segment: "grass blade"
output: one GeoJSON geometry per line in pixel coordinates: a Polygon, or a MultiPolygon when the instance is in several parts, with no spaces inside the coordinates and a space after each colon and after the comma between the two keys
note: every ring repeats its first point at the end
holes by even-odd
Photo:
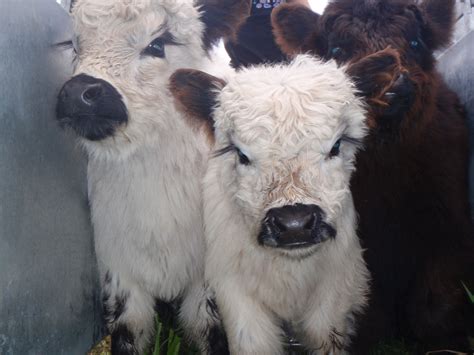
{"type": "Polygon", "coordinates": [[[471,303],[474,304],[474,295],[464,283],[465,282],[461,282],[465,290],[466,291],[471,303]]]}
{"type": "Polygon", "coordinates": [[[156,328],[155,343],[153,353],[152,355],[160,355],[161,344],[160,339],[161,339],[162,325],[160,321],[159,320],[158,316],[156,316],[156,328]]]}
{"type": "Polygon", "coordinates": [[[169,343],[167,355],[178,355],[181,343],[181,340],[179,336],[175,334],[175,332],[171,329],[170,328],[169,340],[170,338],[169,343]]]}

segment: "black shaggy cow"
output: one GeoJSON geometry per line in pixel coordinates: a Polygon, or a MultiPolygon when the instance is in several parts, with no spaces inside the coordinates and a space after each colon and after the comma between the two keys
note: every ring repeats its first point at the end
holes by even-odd
{"type": "Polygon", "coordinates": [[[353,353],[367,355],[368,347],[383,339],[401,337],[420,344],[419,352],[444,348],[463,350],[468,349],[467,336],[474,321],[474,307],[470,305],[462,283],[471,284],[474,278],[474,238],[469,214],[468,191],[468,131],[464,111],[456,96],[445,84],[436,70],[433,52],[449,44],[454,24],[455,0],[333,0],[321,17],[304,7],[289,4],[282,6],[272,14],[276,41],[287,54],[309,52],[341,63],[352,63],[372,54],[370,66],[357,70],[366,86],[361,91],[370,97],[371,114],[368,120],[370,130],[365,149],[357,158],[357,169],[352,181],[352,191],[359,216],[359,235],[366,250],[365,257],[373,277],[370,306],[360,323],[358,338],[354,345],[353,353]],[[383,64],[384,58],[374,53],[389,47],[400,54],[400,66],[396,77],[381,74],[373,75],[375,66],[383,64]]]}

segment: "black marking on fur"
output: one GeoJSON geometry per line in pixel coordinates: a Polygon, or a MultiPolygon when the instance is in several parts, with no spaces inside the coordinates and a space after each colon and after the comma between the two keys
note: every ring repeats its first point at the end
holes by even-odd
{"type": "Polygon", "coordinates": [[[111,300],[111,296],[105,293],[103,297],[103,302],[104,316],[106,323],[110,325],[118,320],[125,310],[126,302],[128,297],[125,295],[116,295],[113,301],[111,300]]]}
{"type": "Polygon", "coordinates": [[[230,353],[229,350],[227,337],[225,332],[222,326],[216,326],[210,327],[207,342],[208,340],[208,354],[213,355],[226,355],[230,353]]]}
{"type": "Polygon", "coordinates": [[[170,326],[174,328],[178,327],[177,315],[181,304],[181,300],[177,299],[172,301],[164,301],[160,299],[155,299],[155,310],[159,317],[161,323],[164,325],[170,326]]]}
{"type": "Polygon", "coordinates": [[[284,334],[284,344],[286,353],[293,355],[306,353],[303,346],[297,338],[297,335],[294,328],[291,323],[281,320],[279,321],[281,322],[280,327],[284,334]]]}
{"type": "MultiPolygon", "coordinates": [[[[207,341],[206,345],[207,354],[214,355],[228,355],[229,351],[228,340],[225,331],[221,322],[217,303],[216,302],[215,297],[211,296],[206,299],[205,302],[206,311],[209,316],[207,326],[203,335],[207,341]]],[[[209,285],[206,283],[205,285],[206,293],[209,293],[209,285]]]]}
{"type": "Polygon", "coordinates": [[[113,331],[111,335],[112,341],[112,355],[138,355],[138,352],[135,346],[134,337],[132,333],[125,325],[121,324],[113,331]]]}
{"type": "Polygon", "coordinates": [[[107,271],[104,278],[104,283],[105,285],[109,285],[111,283],[112,279],[110,272],[111,271],[107,271]]]}
{"type": "Polygon", "coordinates": [[[218,307],[216,302],[214,298],[208,298],[206,301],[206,309],[209,315],[210,315],[215,318],[218,318],[219,316],[218,307]]]}
{"type": "Polygon", "coordinates": [[[332,328],[332,329],[329,336],[330,341],[331,341],[333,351],[334,350],[340,350],[344,349],[344,335],[335,328],[332,328]]]}
{"type": "Polygon", "coordinates": [[[123,313],[125,309],[125,305],[127,300],[127,297],[123,295],[122,296],[116,295],[115,300],[115,308],[113,314],[113,320],[116,321],[123,313]]]}
{"type": "Polygon", "coordinates": [[[107,325],[110,325],[116,322],[120,316],[124,313],[126,304],[128,297],[128,293],[124,293],[116,294],[113,297],[110,292],[110,286],[112,279],[110,272],[105,273],[102,295],[104,317],[107,325]]]}

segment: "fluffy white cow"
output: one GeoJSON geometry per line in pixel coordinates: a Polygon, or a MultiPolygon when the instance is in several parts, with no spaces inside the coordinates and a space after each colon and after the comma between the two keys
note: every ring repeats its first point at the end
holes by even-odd
{"type": "Polygon", "coordinates": [[[349,187],[355,154],[365,135],[365,110],[348,75],[333,62],[324,63],[308,56],[299,56],[291,64],[249,68],[238,73],[227,82],[199,71],[181,70],[173,75],[171,81],[172,92],[194,126],[202,125],[207,135],[215,139],[216,154],[209,160],[204,183],[204,212],[207,244],[206,277],[215,291],[218,308],[222,316],[232,354],[281,354],[283,350],[282,324],[288,324],[307,349],[316,354],[339,354],[344,352],[354,328],[354,315],[365,306],[369,279],[356,231],[356,216],[349,187]]]}
{"type": "Polygon", "coordinates": [[[204,247],[200,180],[209,145],[205,138],[195,134],[176,111],[168,87],[169,76],[177,69],[183,67],[202,68],[208,65],[207,51],[220,35],[229,35],[248,10],[248,0],[204,0],[196,5],[190,0],[77,0],[72,11],[77,37],[77,66],[74,77],[64,85],[58,99],[57,116],[60,124],[75,131],[88,155],[88,184],[96,251],[99,265],[106,321],[112,333],[113,354],[129,354],[142,353],[149,343],[154,327],[154,308],[157,300],[168,302],[182,299],[181,319],[189,335],[204,348],[210,328],[215,320],[207,309],[203,280],[204,264],[204,247]]]}

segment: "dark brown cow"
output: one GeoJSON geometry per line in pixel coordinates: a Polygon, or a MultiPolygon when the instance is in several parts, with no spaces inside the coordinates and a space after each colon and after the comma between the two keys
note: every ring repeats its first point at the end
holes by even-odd
{"type": "Polygon", "coordinates": [[[367,249],[366,259],[373,276],[372,298],[368,312],[360,322],[359,338],[354,345],[354,353],[367,355],[367,347],[382,339],[402,337],[420,344],[419,351],[444,348],[466,349],[468,328],[474,322],[473,307],[469,303],[461,282],[472,283],[474,276],[474,252],[472,226],[469,216],[468,189],[468,135],[465,115],[456,95],[447,87],[436,70],[433,52],[449,43],[454,23],[454,0],[425,0],[420,3],[413,0],[336,0],[330,3],[321,17],[304,7],[289,4],[280,7],[273,14],[274,34],[282,49],[289,54],[308,51],[341,64],[357,61],[372,53],[369,63],[362,61],[357,71],[364,85],[358,85],[369,98],[372,113],[368,121],[371,132],[366,141],[366,149],[357,157],[357,169],[352,181],[352,191],[360,218],[359,235],[367,249]],[[390,46],[400,53],[400,65],[397,78],[373,70],[385,60],[374,53],[390,46]]]}

